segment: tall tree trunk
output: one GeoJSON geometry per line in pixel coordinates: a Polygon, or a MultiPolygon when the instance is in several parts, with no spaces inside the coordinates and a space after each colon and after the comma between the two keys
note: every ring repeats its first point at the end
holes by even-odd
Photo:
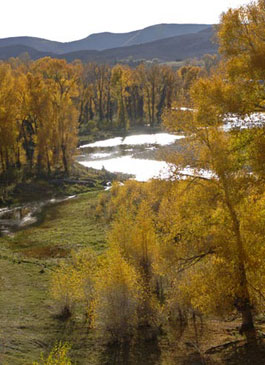
{"type": "MultiPolygon", "coordinates": [[[[107,110],[106,117],[108,126],[109,128],[109,124],[113,124],[110,122],[112,122],[111,117],[111,100],[110,89],[108,89],[107,98],[107,110]]],[[[110,125],[110,126],[112,130],[112,125],[110,125]]]]}
{"type": "Polygon", "coordinates": [[[50,175],[51,171],[51,167],[49,157],[48,150],[46,147],[46,152],[47,166],[48,175],[50,175]]]}
{"type": "Polygon", "coordinates": [[[99,118],[100,122],[102,122],[104,118],[103,115],[103,109],[102,94],[102,90],[99,90],[99,118]]]}
{"type": "Polygon", "coordinates": [[[19,170],[21,168],[20,153],[20,149],[21,148],[17,147],[17,154],[16,155],[17,159],[16,164],[16,166],[19,170]]]}
{"type": "Polygon", "coordinates": [[[154,126],[155,122],[155,86],[153,83],[152,87],[151,100],[151,126],[154,126]]]}
{"type": "Polygon", "coordinates": [[[1,158],[2,172],[5,172],[5,164],[4,159],[3,152],[1,149],[0,154],[1,158]]]}
{"type": "Polygon", "coordinates": [[[242,322],[240,332],[245,335],[248,343],[254,345],[256,345],[257,340],[255,327],[253,319],[251,303],[246,273],[245,262],[246,258],[242,239],[240,229],[240,223],[230,198],[228,184],[224,176],[221,179],[224,188],[225,198],[225,202],[229,211],[236,240],[238,260],[238,275],[239,287],[237,295],[237,300],[235,304],[236,308],[241,314],[242,318],[242,322]]]}
{"type": "Polygon", "coordinates": [[[64,169],[64,170],[67,176],[69,174],[68,163],[66,155],[66,147],[63,143],[61,146],[62,154],[62,158],[64,169]]]}
{"type": "Polygon", "coordinates": [[[8,170],[10,166],[9,161],[9,156],[7,148],[5,151],[5,160],[6,170],[8,170]]]}

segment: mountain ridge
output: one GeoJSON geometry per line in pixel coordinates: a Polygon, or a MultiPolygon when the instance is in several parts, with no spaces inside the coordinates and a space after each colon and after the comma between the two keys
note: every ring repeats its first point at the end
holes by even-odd
{"type": "Polygon", "coordinates": [[[113,62],[131,57],[136,60],[139,59],[143,59],[150,60],[156,58],[162,61],[169,61],[182,60],[187,58],[198,57],[202,56],[207,53],[216,53],[218,48],[216,44],[212,43],[212,39],[215,34],[211,28],[207,31],[205,30],[197,33],[178,36],[133,46],[121,47],[100,51],[87,51],[83,50],[78,52],[74,52],[57,56],[60,58],[64,58],[70,61],[77,59],[79,59],[85,62],[92,61],[113,63],[113,62]]]}
{"type": "Polygon", "coordinates": [[[3,38],[0,39],[0,47],[12,46],[17,45],[22,45],[34,48],[41,52],[50,52],[58,54],[61,54],[84,50],[103,50],[146,43],[179,35],[194,33],[207,28],[212,25],[206,24],[169,24],[163,23],[154,25],[141,29],[130,32],[122,33],[114,33],[110,32],[94,33],[85,38],[70,42],[65,42],[51,41],[46,39],[26,36],[3,38]]]}
{"type": "MultiPolygon", "coordinates": [[[[135,42],[131,39],[127,39],[125,43],[129,45],[110,48],[102,50],[97,50],[93,49],[89,50],[84,49],[61,53],[53,52],[54,46],[58,51],[58,45],[56,41],[55,44],[48,43],[48,48],[45,40],[42,40],[44,45],[49,51],[40,51],[32,46],[20,44],[13,44],[16,40],[12,38],[11,46],[8,42],[0,42],[0,59],[7,59],[11,57],[17,57],[23,53],[27,52],[32,59],[36,59],[48,56],[55,58],[60,58],[65,59],[69,62],[79,59],[84,62],[93,62],[114,64],[123,60],[129,59],[138,60],[150,60],[157,59],[162,62],[181,60],[189,58],[200,57],[207,53],[217,53],[218,46],[212,42],[215,27],[211,26],[194,33],[188,33],[166,38],[162,38],[154,41],[130,45],[131,42],[135,42]],[[8,45],[2,46],[7,43],[8,45]]],[[[25,42],[30,39],[26,37],[17,37],[25,42]]],[[[132,33],[137,37],[136,31],[132,33]]],[[[41,39],[37,39],[37,43],[41,39]]],[[[76,49],[74,47],[69,49],[76,49]]]]}

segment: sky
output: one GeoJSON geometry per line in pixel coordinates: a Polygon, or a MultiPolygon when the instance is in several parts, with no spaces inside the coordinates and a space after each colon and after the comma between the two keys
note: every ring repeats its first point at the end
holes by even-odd
{"type": "Polygon", "coordinates": [[[106,31],[119,33],[132,31],[156,24],[163,23],[197,23],[216,24],[219,20],[220,14],[232,6],[234,8],[250,2],[246,0],[1,0],[0,38],[19,36],[32,36],[64,42],[76,40],[84,38],[93,33],[97,33],[106,31]]]}

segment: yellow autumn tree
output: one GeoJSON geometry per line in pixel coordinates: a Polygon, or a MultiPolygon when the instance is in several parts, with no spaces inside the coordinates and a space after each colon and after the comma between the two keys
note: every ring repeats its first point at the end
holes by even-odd
{"type": "Polygon", "coordinates": [[[117,100],[117,123],[120,128],[127,130],[129,126],[129,121],[127,112],[126,105],[128,95],[128,88],[130,84],[131,80],[131,72],[130,68],[121,65],[117,65],[112,69],[111,80],[111,89],[113,97],[117,100]]]}
{"type": "MultiPolygon", "coordinates": [[[[263,277],[263,269],[259,259],[264,255],[262,247],[255,238],[259,236],[260,225],[253,222],[252,234],[249,233],[246,217],[250,214],[262,215],[262,208],[264,185],[261,178],[262,160],[259,156],[263,148],[262,140],[256,147],[253,141],[258,141],[263,129],[256,121],[262,120],[262,115],[257,115],[255,121],[247,131],[242,130],[236,126],[246,124],[246,116],[252,118],[252,113],[263,110],[264,96],[262,61],[261,53],[265,51],[264,42],[259,33],[264,26],[264,2],[258,2],[230,11],[223,15],[219,33],[221,48],[225,58],[216,74],[207,79],[199,79],[191,89],[192,111],[168,110],[164,116],[165,124],[172,130],[183,130],[186,135],[186,151],[190,152],[181,158],[175,157],[171,158],[182,169],[187,165],[191,166],[193,177],[187,177],[188,183],[185,191],[190,192],[179,197],[181,204],[179,208],[181,222],[186,228],[185,233],[181,232],[180,245],[191,249],[190,253],[184,251],[183,262],[187,262],[194,257],[196,265],[193,265],[189,275],[187,270],[183,277],[187,276],[185,285],[179,282],[179,286],[193,304],[203,311],[208,311],[212,308],[220,312],[224,309],[231,312],[234,307],[242,316],[241,333],[245,334],[248,342],[255,342],[256,338],[253,316],[253,309],[257,299],[261,300],[263,293],[260,285],[256,282],[255,277],[263,277]],[[202,249],[196,252],[197,242],[209,241],[208,250],[202,249]],[[195,224],[189,239],[185,234],[195,224]],[[230,120],[232,124],[229,129],[222,127],[230,120]],[[193,209],[188,211],[184,207],[192,203],[193,209]],[[245,203],[255,200],[255,207],[245,203]],[[203,236],[201,230],[206,225],[207,229],[203,236]],[[197,208],[196,202],[203,207],[203,211],[197,208]],[[200,200],[194,198],[195,191],[200,200]],[[180,213],[185,210],[184,218],[180,213]],[[216,285],[211,278],[216,278],[216,285]],[[253,271],[254,265],[256,270],[255,275],[253,271]],[[196,263],[197,258],[200,262],[196,263]]],[[[185,170],[179,171],[179,176],[185,175],[185,170]]]]}
{"type": "Polygon", "coordinates": [[[52,140],[54,145],[53,152],[53,159],[55,164],[61,161],[65,173],[69,173],[70,163],[77,144],[76,135],[77,137],[78,118],[77,109],[74,100],[78,95],[77,83],[80,73],[80,69],[78,65],[67,64],[66,61],[47,58],[44,58],[34,63],[33,72],[37,72],[40,73],[45,81],[51,100],[52,110],[50,118],[54,126],[52,140]]]}
{"type": "Polygon", "coordinates": [[[63,319],[67,319],[74,314],[75,306],[79,304],[90,322],[91,319],[94,296],[94,283],[97,266],[97,258],[94,252],[90,249],[84,249],[77,253],[73,252],[72,251],[71,260],[67,262],[63,262],[51,276],[51,295],[55,302],[59,316],[63,319]]]}
{"type": "Polygon", "coordinates": [[[157,116],[159,105],[160,98],[162,91],[161,89],[162,85],[162,69],[158,65],[154,65],[150,67],[144,65],[140,65],[137,69],[138,77],[143,90],[144,98],[144,111],[148,122],[152,127],[158,121],[157,116]]]}
{"type": "Polygon", "coordinates": [[[18,106],[18,96],[15,90],[15,80],[14,75],[10,66],[4,63],[0,63],[0,81],[1,85],[0,94],[0,148],[1,170],[4,172],[14,165],[15,163],[20,164],[20,155],[21,147],[19,144],[19,127],[17,124],[17,119],[19,111],[18,106]]]}
{"type": "Polygon", "coordinates": [[[141,285],[140,278],[135,269],[123,258],[118,249],[111,247],[102,261],[96,278],[95,287],[94,312],[94,326],[99,333],[108,341],[121,341],[128,340],[133,334],[138,325],[138,312],[141,302],[141,285]]]}

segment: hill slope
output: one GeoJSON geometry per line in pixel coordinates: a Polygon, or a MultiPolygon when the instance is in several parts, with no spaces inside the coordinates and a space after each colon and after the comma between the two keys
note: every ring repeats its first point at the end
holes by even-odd
{"type": "Polygon", "coordinates": [[[0,59],[2,60],[6,60],[12,57],[18,57],[27,52],[31,59],[35,60],[46,56],[54,57],[54,58],[58,56],[57,54],[48,52],[42,52],[35,49],[31,47],[22,45],[9,45],[11,46],[0,47],[0,59]]]}

